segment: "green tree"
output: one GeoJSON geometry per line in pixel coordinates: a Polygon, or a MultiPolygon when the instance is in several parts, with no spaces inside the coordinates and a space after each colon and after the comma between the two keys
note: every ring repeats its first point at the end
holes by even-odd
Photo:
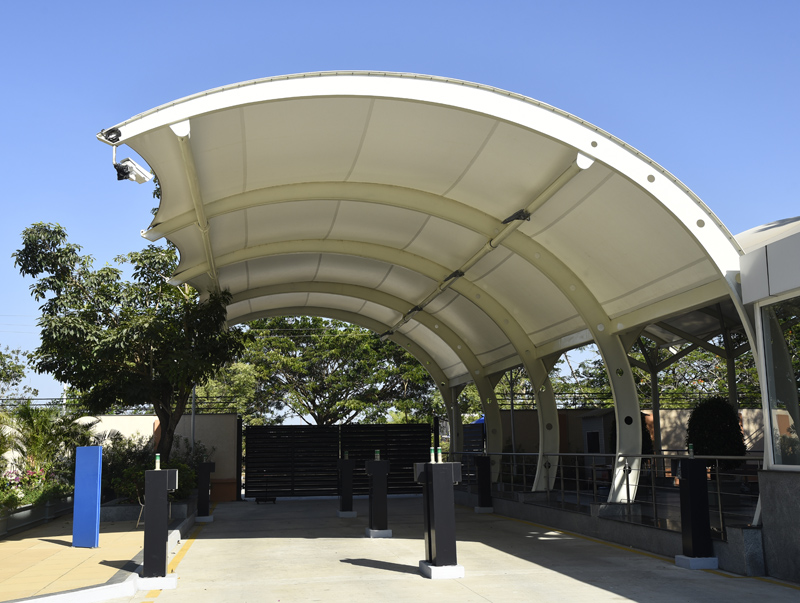
{"type": "Polygon", "coordinates": [[[555,368],[550,374],[551,383],[557,398],[564,399],[572,398],[572,403],[580,405],[589,404],[604,406],[613,406],[613,400],[611,396],[611,389],[605,365],[596,347],[592,345],[576,349],[577,355],[570,352],[565,353],[558,361],[555,368]]]}
{"type": "Polygon", "coordinates": [[[388,410],[387,422],[397,424],[432,424],[435,416],[446,417],[447,413],[444,403],[438,390],[435,390],[432,395],[426,396],[421,400],[404,399],[395,401],[392,409],[388,410]]]}
{"type": "Polygon", "coordinates": [[[285,418],[285,414],[280,412],[284,406],[278,394],[274,395],[265,380],[259,378],[261,372],[258,365],[239,360],[224,366],[203,386],[197,388],[198,403],[213,406],[215,410],[233,412],[242,415],[243,425],[270,425],[281,424],[285,418]]]}
{"type": "Polygon", "coordinates": [[[6,412],[0,410],[0,474],[4,471],[8,463],[6,454],[10,452],[12,448],[11,423],[10,415],[6,412]]]}
{"type": "Polygon", "coordinates": [[[68,242],[66,231],[59,225],[36,223],[22,232],[23,246],[12,255],[21,274],[35,278],[30,291],[37,301],[43,301],[40,320],[41,344],[31,355],[37,372],[48,372],[81,393],[81,401],[95,415],[115,405],[134,406],[151,403],[161,423],[161,436],[157,451],[168,461],[176,427],[184,412],[194,384],[203,384],[218,367],[234,358],[242,349],[241,333],[226,328],[226,307],[231,295],[226,292],[214,292],[203,302],[189,285],[178,287],[168,284],[167,280],[177,266],[177,254],[174,248],[153,246],[116,258],[118,265],[131,264],[132,281],[123,280],[120,268],[107,266],[94,270],[92,256],[80,254],[81,246],[68,242]]]}
{"type": "Polygon", "coordinates": [[[0,349],[0,397],[6,398],[11,397],[25,397],[36,396],[38,392],[28,386],[24,386],[20,387],[25,377],[25,372],[26,364],[23,352],[18,349],[11,350],[7,346],[4,351],[0,349]]]}
{"type": "MultiPolygon", "coordinates": [[[[705,398],[727,395],[727,367],[725,359],[701,347],[687,343],[669,346],[659,345],[643,337],[630,349],[631,368],[640,401],[646,407],[652,398],[650,371],[644,369],[646,363],[642,348],[649,354],[651,363],[661,367],[658,372],[658,385],[661,398],[661,408],[686,408],[705,398]]],[[[612,406],[613,402],[611,389],[607,371],[598,350],[593,346],[586,346],[577,350],[584,357],[577,363],[572,352],[562,356],[551,375],[553,386],[558,397],[598,403],[603,406],[612,406]]],[[[739,394],[760,404],[760,395],[757,374],[752,354],[746,351],[735,358],[737,387],[739,394]]],[[[734,347],[738,348],[744,344],[744,336],[738,333],[731,333],[734,347]]],[[[710,346],[723,349],[723,337],[719,336],[710,340],[710,346]]]]}
{"type": "Polygon", "coordinates": [[[277,317],[255,321],[249,324],[251,336],[245,357],[257,367],[259,382],[273,402],[284,405],[308,424],[329,425],[358,422],[384,422],[390,409],[400,409],[407,414],[412,406],[424,413],[434,387],[426,371],[408,352],[388,341],[383,341],[374,333],[344,322],[304,316],[300,317],[277,317]]]}
{"type": "Polygon", "coordinates": [[[29,401],[25,401],[14,408],[9,414],[8,424],[12,450],[18,455],[16,464],[23,468],[38,471],[50,471],[57,463],[61,470],[71,474],[75,448],[79,446],[89,446],[92,442],[91,429],[97,420],[81,420],[84,414],[75,408],[62,408],[56,405],[35,405],[29,401]]]}

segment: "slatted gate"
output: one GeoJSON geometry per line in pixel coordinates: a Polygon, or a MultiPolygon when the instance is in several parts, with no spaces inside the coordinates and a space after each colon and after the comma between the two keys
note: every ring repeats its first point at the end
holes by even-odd
{"type": "Polygon", "coordinates": [[[245,496],[249,498],[321,496],[335,496],[337,492],[337,460],[346,452],[350,459],[356,460],[356,472],[354,476],[354,494],[367,494],[369,485],[363,461],[374,458],[375,450],[380,450],[381,459],[390,460],[390,471],[388,485],[390,494],[421,492],[421,487],[413,481],[413,463],[429,461],[429,448],[431,444],[431,429],[429,425],[388,425],[350,425],[329,427],[311,426],[250,426],[245,429],[246,452],[245,463],[245,496]]]}

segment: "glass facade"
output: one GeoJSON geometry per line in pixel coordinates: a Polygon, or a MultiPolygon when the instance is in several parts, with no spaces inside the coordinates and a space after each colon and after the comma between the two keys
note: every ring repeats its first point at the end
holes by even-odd
{"type": "Polygon", "coordinates": [[[761,308],[761,319],[764,337],[764,355],[769,403],[769,425],[765,426],[770,432],[775,465],[791,465],[800,466],[800,440],[798,432],[800,425],[799,383],[800,379],[800,296],[767,306],[761,308]]]}

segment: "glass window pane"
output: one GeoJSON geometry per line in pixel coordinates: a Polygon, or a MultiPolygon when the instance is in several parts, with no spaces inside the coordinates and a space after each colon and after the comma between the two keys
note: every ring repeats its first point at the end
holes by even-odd
{"type": "Polygon", "coordinates": [[[793,465],[800,465],[800,439],[798,439],[798,426],[800,426],[800,406],[798,402],[798,377],[800,377],[800,297],[766,307],[762,310],[762,323],[764,328],[766,369],[770,409],[770,428],[776,464],[793,465]]]}

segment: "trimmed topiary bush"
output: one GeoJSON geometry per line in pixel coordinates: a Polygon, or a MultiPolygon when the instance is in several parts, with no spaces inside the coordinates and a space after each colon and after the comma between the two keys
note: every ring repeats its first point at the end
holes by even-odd
{"type": "Polygon", "coordinates": [[[727,456],[743,456],[747,453],[738,415],[726,399],[719,397],[713,397],[699,403],[692,412],[689,419],[686,439],[687,449],[689,444],[693,445],[695,454],[700,455],[727,456]]]}

